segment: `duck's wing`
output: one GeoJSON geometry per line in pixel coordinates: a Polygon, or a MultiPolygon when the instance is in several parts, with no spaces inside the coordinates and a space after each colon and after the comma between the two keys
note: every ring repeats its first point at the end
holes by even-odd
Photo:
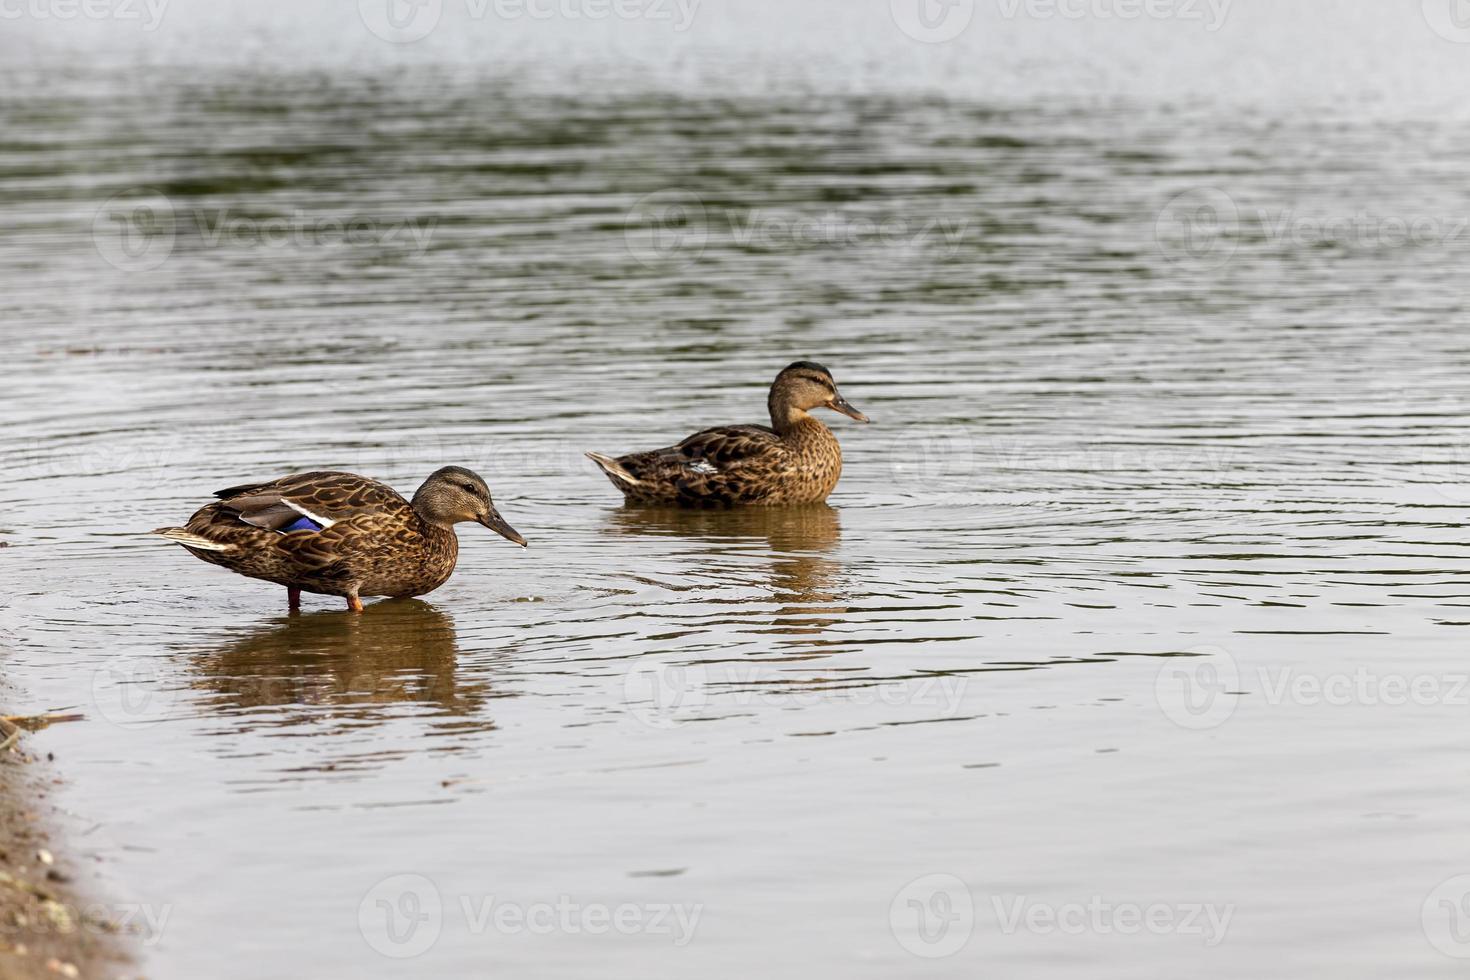
{"type": "Polygon", "coordinates": [[[322,529],[359,517],[402,517],[411,506],[400,494],[380,482],[353,474],[329,471],[314,471],[290,476],[266,483],[241,485],[218,491],[219,509],[250,525],[273,531],[286,531],[306,519],[322,529]]]}
{"type": "Polygon", "coordinates": [[[781,439],[773,429],[758,425],[716,427],[698,432],[663,453],[684,457],[697,471],[700,463],[721,470],[750,459],[767,457],[781,449],[781,439]]]}
{"type": "Polygon", "coordinates": [[[332,568],[362,549],[365,542],[396,535],[412,525],[414,515],[410,504],[388,486],[353,474],[318,470],[259,484],[246,484],[219,491],[217,500],[198,510],[182,528],[161,528],[154,532],[183,545],[200,557],[244,574],[273,581],[289,582],[309,576],[319,583],[332,575],[332,568]]]}

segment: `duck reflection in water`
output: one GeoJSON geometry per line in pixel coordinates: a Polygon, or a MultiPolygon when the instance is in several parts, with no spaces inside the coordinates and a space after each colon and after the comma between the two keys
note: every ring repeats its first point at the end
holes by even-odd
{"type": "Polygon", "coordinates": [[[329,707],[326,717],[355,723],[387,720],[389,705],[422,704],[434,715],[458,716],[452,727],[457,731],[494,729],[493,720],[476,717],[491,693],[488,681],[467,682],[457,676],[458,641],[452,618],[426,602],[411,599],[376,602],[355,617],[329,611],[290,617],[194,658],[199,685],[217,695],[216,709],[297,708],[301,711],[249,713],[235,717],[249,726],[279,726],[324,721],[323,705],[329,707]]]}
{"type": "Polygon", "coordinates": [[[826,629],[841,621],[848,609],[841,585],[842,564],[832,555],[841,539],[840,512],[825,504],[779,508],[741,508],[725,510],[696,510],[627,505],[611,513],[611,529],[617,533],[667,536],[702,545],[700,557],[728,566],[724,559],[753,543],[770,554],[769,583],[774,599],[782,604],[767,633],[806,638],[794,642],[815,646],[836,645],[840,640],[819,638],[826,629]]]}

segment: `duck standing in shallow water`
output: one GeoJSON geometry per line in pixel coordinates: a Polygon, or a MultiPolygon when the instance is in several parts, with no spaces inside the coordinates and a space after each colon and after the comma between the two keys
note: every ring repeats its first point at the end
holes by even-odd
{"type": "Polygon", "coordinates": [[[299,609],[301,591],[344,597],[350,610],[362,612],[361,596],[407,597],[428,594],[448,580],[457,564],[458,542],[454,525],[476,521],[523,547],[527,542],[497,512],[484,480],[468,469],[447,466],[432,474],[409,501],[383,483],[348,473],[321,471],[300,474],[265,483],[238,486],[216,492],[219,500],[198,510],[184,527],[166,527],[152,531],[182,545],[197,557],[246,576],[287,586],[290,610],[299,609]]]}
{"type": "Polygon", "coordinates": [[[673,447],[614,458],[597,452],[587,452],[628,500],[644,503],[715,506],[741,504],[778,505],[824,502],[840,478],[842,458],[839,443],[829,429],[809,413],[811,409],[826,407],[864,423],[869,420],[840,395],[830,372],[820,364],[802,360],[783,369],[771,387],[768,402],[772,426],[743,425],[712,428],[699,432],[673,447]]]}

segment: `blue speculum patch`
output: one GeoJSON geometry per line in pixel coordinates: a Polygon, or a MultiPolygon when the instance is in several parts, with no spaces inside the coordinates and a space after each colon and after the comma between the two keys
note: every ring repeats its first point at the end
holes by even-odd
{"type": "Polygon", "coordinates": [[[303,516],[297,519],[296,521],[282,529],[282,533],[286,533],[303,530],[316,532],[322,530],[322,526],[309,518],[303,516]]]}

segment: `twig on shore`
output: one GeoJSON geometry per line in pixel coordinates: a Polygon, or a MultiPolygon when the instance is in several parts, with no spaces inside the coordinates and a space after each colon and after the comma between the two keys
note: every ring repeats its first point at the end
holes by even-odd
{"type": "Polygon", "coordinates": [[[0,743],[0,753],[9,752],[19,740],[21,732],[21,728],[7,718],[0,718],[0,733],[6,737],[0,743]]]}
{"type": "Polygon", "coordinates": [[[35,732],[57,723],[69,721],[83,720],[85,716],[79,713],[48,712],[36,715],[20,715],[0,716],[0,755],[17,751],[16,746],[23,731],[35,732]]]}
{"type": "Polygon", "coordinates": [[[81,713],[45,712],[37,715],[20,715],[0,716],[0,724],[7,724],[19,727],[32,732],[38,731],[53,724],[64,722],[84,720],[85,716],[81,713]]]}

